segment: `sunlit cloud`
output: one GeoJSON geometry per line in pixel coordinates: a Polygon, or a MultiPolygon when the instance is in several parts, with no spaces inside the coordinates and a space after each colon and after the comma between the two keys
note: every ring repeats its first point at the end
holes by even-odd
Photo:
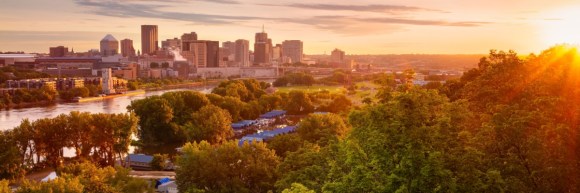
{"type": "Polygon", "coordinates": [[[349,5],[327,4],[306,4],[296,3],[294,4],[261,4],[259,5],[288,7],[310,9],[322,10],[333,11],[350,11],[369,12],[392,13],[406,12],[429,11],[433,11],[442,12],[444,11],[437,10],[418,7],[397,5],[372,4],[368,5],[349,5]]]}

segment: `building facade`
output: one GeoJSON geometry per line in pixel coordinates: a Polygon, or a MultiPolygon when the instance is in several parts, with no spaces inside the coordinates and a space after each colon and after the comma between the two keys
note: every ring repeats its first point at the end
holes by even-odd
{"type": "Polygon", "coordinates": [[[155,54],[158,49],[158,29],[157,25],[142,25],[141,28],[141,40],[142,46],[141,53],[143,54],[147,54],[151,55],[155,54]]]}
{"type": "Polygon", "coordinates": [[[331,54],[331,62],[336,63],[343,63],[345,60],[345,52],[339,49],[334,49],[331,54]]]}
{"type": "Polygon", "coordinates": [[[119,43],[111,34],[107,34],[100,42],[100,47],[101,55],[104,56],[110,56],[117,55],[119,52],[119,43]]]}
{"type": "Polygon", "coordinates": [[[62,46],[58,46],[56,47],[50,47],[49,49],[49,53],[50,57],[65,57],[69,52],[67,47],[62,46]]]}
{"type": "Polygon", "coordinates": [[[255,34],[254,53],[254,62],[252,62],[256,65],[266,65],[270,63],[271,61],[271,57],[270,59],[271,53],[271,47],[272,47],[270,38],[269,40],[268,38],[268,34],[263,31],[255,34]]]}
{"type": "Polygon", "coordinates": [[[121,40],[121,53],[123,57],[132,57],[136,56],[135,50],[133,46],[133,41],[130,39],[125,39],[121,40]]]}
{"type": "Polygon", "coordinates": [[[250,59],[249,46],[249,42],[248,40],[238,39],[235,43],[235,61],[238,65],[240,67],[249,67],[250,65],[250,59]]]}
{"type": "Polygon", "coordinates": [[[290,58],[292,64],[293,63],[303,62],[303,42],[299,40],[287,40],[282,43],[282,51],[283,49],[282,56],[290,58]]]}

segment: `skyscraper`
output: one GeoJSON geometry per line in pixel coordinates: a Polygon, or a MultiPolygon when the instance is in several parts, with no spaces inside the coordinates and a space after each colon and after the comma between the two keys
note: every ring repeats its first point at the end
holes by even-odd
{"type": "Polygon", "coordinates": [[[235,56],[234,56],[236,52],[235,53],[236,44],[235,42],[227,41],[222,43],[222,47],[224,48],[224,53],[225,55],[221,57],[228,57],[226,58],[230,59],[230,57],[233,62],[235,56]]]}
{"type": "Polygon", "coordinates": [[[303,60],[303,42],[299,40],[287,40],[282,43],[282,48],[283,52],[282,55],[291,59],[291,63],[295,63],[302,62],[303,60]]]}
{"type": "Polygon", "coordinates": [[[195,40],[197,41],[192,41],[188,44],[189,46],[189,53],[187,59],[192,61],[194,67],[199,68],[207,67],[207,45],[206,41],[200,40],[195,40]]]}
{"type": "Polygon", "coordinates": [[[155,53],[158,49],[158,29],[157,25],[142,25],[141,28],[141,38],[142,46],[141,53],[144,54],[155,54],[155,53]]]}
{"type": "Polygon", "coordinates": [[[207,60],[206,67],[218,67],[222,66],[221,63],[219,51],[219,41],[206,41],[206,55],[207,60]]]}
{"type": "Polygon", "coordinates": [[[249,43],[249,41],[248,40],[238,39],[235,43],[235,58],[236,64],[237,62],[240,67],[249,67],[250,65],[249,43]]]}
{"type": "Polygon", "coordinates": [[[133,46],[133,41],[130,39],[124,39],[122,40],[121,41],[121,53],[123,57],[132,57],[136,56],[135,54],[135,50],[133,46]]]}
{"type": "Polygon", "coordinates": [[[119,43],[111,34],[107,34],[100,42],[100,51],[102,56],[110,56],[118,54],[119,44],[119,43]]]}
{"type": "Polygon", "coordinates": [[[272,48],[272,61],[276,61],[280,62],[280,57],[281,59],[283,51],[282,47],[282,44],[275,44],[277,45],[272,48]]]}
{"type": "Polygon", "coordinates": [[[254,52],[254,64],[260,65],[261,64],[269,64],[271,60],[270,55],[271,57],[271,40],[268,39],[268,36],[263,29],[263,31],[259,33],[256,33],[255,37],[254,52]]]}

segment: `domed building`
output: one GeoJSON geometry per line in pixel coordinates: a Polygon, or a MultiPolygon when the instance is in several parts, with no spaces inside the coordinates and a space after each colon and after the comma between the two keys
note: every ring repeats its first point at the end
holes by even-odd
{"type": "Polygon", "coordinates": [[[119,43],[111,34],[107,34],[100,42],[100,47],[101,55],[104,56],[110,56],[117,55],[119,52],[119,43]]]}

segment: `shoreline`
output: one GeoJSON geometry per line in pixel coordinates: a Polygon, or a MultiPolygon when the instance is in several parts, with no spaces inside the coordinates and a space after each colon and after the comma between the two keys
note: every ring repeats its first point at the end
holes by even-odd
{"type": "Polygon", "coordinates": [[[146,92],[167,90],[185,88],[198,88],[208,86],[217,85],[221,80],[211,80],[204,82],[195,82],[178,84],[170,85],[166,85],[159,87],[148,88],[140,89],[132,91],[128,91],[122,94],[109,95],[101,97],[91,97],[83,98],[78,101],[66,101],[61,99],[57,97],[54,101],[42,101],[30,103],[9,104],[7,108],[1,108],[0,111],[8,111],[14,109],[24,109],[31,108],[44,107],[68,103],[72,103],[87,102],[103,100],[117,97],[126,96],[132,96],[141,94],[145,94],[146,92]]]}

